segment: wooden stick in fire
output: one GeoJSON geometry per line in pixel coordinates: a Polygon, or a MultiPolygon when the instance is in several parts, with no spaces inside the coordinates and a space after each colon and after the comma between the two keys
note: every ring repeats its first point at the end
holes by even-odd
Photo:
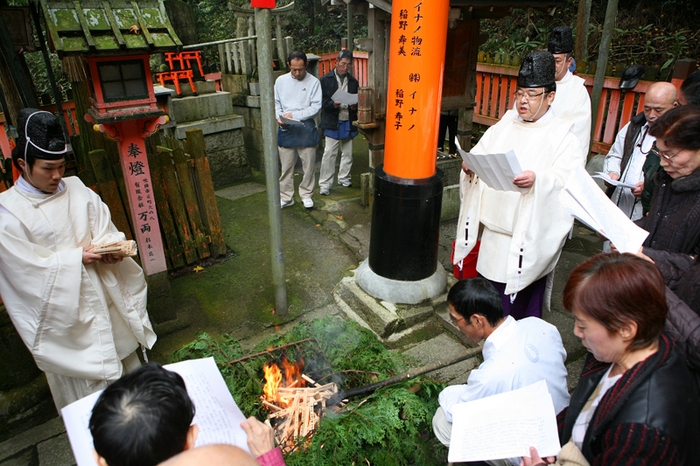
{"type": "Polygon", "coordinates": [[[423,374],[455,364],[481,353],[483,348],[481,346],[468,349],[463,355],[444,362],[439,361],[407,372],[401,375],[389,378],[379,382],[363,387],[352,389],[346,391],[342,390],[327,400],[327,406],[333,406],[338,404],[344,399],[365,394],[370,393],[379,388],[412,379],[423,374]]]}

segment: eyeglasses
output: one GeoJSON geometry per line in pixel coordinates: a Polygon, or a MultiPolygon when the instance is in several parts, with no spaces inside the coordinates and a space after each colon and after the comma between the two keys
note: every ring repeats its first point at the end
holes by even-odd
{"type": "Polygon", "coordinates": [[[545,93],[544,89],[542,92],[535,94],[531,93],[527,93],[520,90],[519,90],[513,93],[515,99],[520,100],[524,98],[529,101],[530,100],[540,96],[544,94],[545,93]]]}
{"type": "Polygon", "coordinates": [[[672,163],[672,159],[677,156],[680,151],[676,151],[675,153],[671,154],[669,154],[665,151],[663,151],[659,150],[655,142],[652,146],[651,151],[660,158],[664,159],[670,163],[672,163]]]}
{"type": "Polygon", "coordinates": [[[463,317],[458,318],[460,319],[456,319],[450,312],[450,318],[451,322],[455,325],[457,325],[459,321],[464,320],[466,319],[463,317]]]}
{"type": "Polygon", "coordinates": [[[351,63],[349,62],[337,62],[337,63],[338,68],[345,68],[349,67],[351,63]]]}

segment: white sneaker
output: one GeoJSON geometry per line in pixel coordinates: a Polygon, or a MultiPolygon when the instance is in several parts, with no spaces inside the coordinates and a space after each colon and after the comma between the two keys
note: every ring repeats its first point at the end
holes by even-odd
{"type": "Polygon", "coordinates": [[[284,202],[286,201],[281,201],[281,207],[282,209],[286,207],[288,207],[294,205],[294,200],[292,199],[288,200],[290,201],[284,202]]]}
{"type": "Polygon", "coordinates": [[[350,181],[339,181],[338,184],[343,187],[350,188],[348,187],[352,187],[352,182],[350,181]]]}
{"type": "Polygon", "coordinates": [[[328,196],[330,193],[330,189],[326,187],[321,187],[320,190],[320,194],[326,196],[328,196]]]}
{"type": "Polygon", "coordinates": [[[304,207],[307,209],[310,209],[314,207],[314,203],[312,199],[310,198],[305,198],[303,199],[302,199],[304,207]]]}

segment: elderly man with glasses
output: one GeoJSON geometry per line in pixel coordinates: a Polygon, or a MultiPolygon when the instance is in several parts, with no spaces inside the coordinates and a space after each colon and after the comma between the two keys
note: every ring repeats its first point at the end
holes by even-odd
{"type": "Polygon", "coordinates": [[[351,172],[353,157],[353,138],[357,136],[358,130],[353,124],[357,119],[357,104],[342,103],[333,98],[337,91],[341,90],[349,94],[358,94],[359,82],[349,72],[352,62],[352,52],[343,49],[338,56],[335,69],[323,76],[320,80],[322,92],[322,113],[320,126],[324,129],[325,143],[325,149],[322,160],[320,172],[319,185],[321,195],[329,195],[335,173],[335,164],[339,146],[341,151],[341,157],[338,175],[338,185],[345,187],[352,187],[351,172]]]}
{"type": "Polygon", "coordinates": [[[604,172],[614,180],[619,180],[635,188],[620,187],[608,187],[608,194],[613,202],[628,216],[634,221],[640,219],[649,208],[648,201],[644,202],[643,195],[645,180],[645,173],[650,172],[648,165],[653,164],[658,168],[658,160],[652,151],[655,138],[649,134],[649,129],[660,116],[677,105],[677,89],[669,82],[657,82],[650,86],[645,96],[643,112],[633,117],[619,132],[609,152],[605,157],[604,172]]]}
{"type": "Polygon", "coordinates": [[[572,122],[557,117],[550,108],[555,98],[555,59],[547,50],[529,53],[522,62],[514,95],[514,108],[506,113],[498,123],[489,128],[471,152],[475,154],[501,154],[514,150],[523,172],[511,181],[519,190],[499,191],[486,185],[483,180],[466,169],[462,175],[461,186],[462,199],[455,243],[454,264],[460,267],[468,253],[474,248],[477,240],[481,240],[476,269],[479,274],[488,279],[501,294],[505,313],[518,319],[530,316],[542,317],[542,307],[547,307],[545,291],[567,235],[571,228],[573,219],[564,209],[559,200],[559,194],[572,169],[584,164],[584,155],[579,141],[571,130],[572,122]]]}

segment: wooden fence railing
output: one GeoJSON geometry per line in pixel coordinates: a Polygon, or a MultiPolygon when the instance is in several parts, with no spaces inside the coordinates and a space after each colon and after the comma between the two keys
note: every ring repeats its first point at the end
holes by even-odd
{"type": "MultiPolygon", "coordinates": [[[[165,253],[169,269],[175,269],[209,257],[217,257],[226,253],[226,248],[207,156],[204,152],[203,132],[199,129],[188,131],[184,148],[177,139],[155,136],[148,140],[148,154],[153,190],[164,240],[165,253]]],[[[110,209],[113,224],[130,239],[134,238],[126,187],[119,162],[110,151],[99,149],[89,152],[89,162],[94,176],[84,177],[86,184],[99,194],[110,209]]]]}
{"type": "MultiPolygon", "coordinates": [[[[642,111],[646,91],[653,82],[649,81],[639,81],[633,90],[619,90],[620,78],[607,77],[604,81],[598,113],[595,117],[592,149],[593,153],[606,154],[609,150],[618,131],[629,121],[631,117],[642,111]]],[[[513,106],[513,96],[517,83],[518,67],[477,63],[475,107],[474,112],[474,122],[490,126],[499,120],[505,112],[513,106]]],[[[593,91],[594,75],[581,74],[589,94],[593,91]]],[[[673,83],[679,87],[678,82],[673,83]]]]}

